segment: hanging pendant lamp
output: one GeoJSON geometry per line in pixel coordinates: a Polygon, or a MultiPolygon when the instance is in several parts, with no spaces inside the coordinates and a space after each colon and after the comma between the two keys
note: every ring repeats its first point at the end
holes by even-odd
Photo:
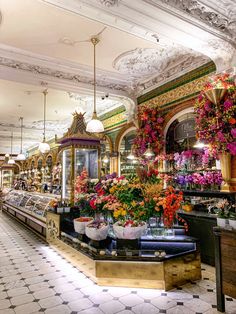
{"type": "Polygon", "coordinates": [[[94,133],[99,133],[104,132],[104,127],[102,122],[98,119],[96,109],[96,46],[99,42],[99,39],[96,37],[90,38],[94,48],[94,106],[93,110],[94,109],[93,113],[92,118],[87,124],[86,129],[87,132],[94,133]]]}
{"type": "Polygon", "coordinates": [[[23,154],[22,149],[22,141],[23,127],[23,117],[20,117],[19,119],[21,123],[21,146],[20,153],[18,154],[16,159],[20,161],[24,161],[26,158],[27,157],[23,154]]]}
{"type": "Polygon", "coordinates": [[[152,149],[150,145],[150,143],[148,143],[148,147],[144,154],[145,157],[151,158],[155,156],[155,154],[152,149]]]}
{"type": "Polygon", "coordinates": [[[44,98],[44,126],[43,141],[40,143],[38,148],[40,152],[44,154],[45,153],[49,152],[50,151],[50,147],[48,143],[46,143],[46,126],[45,128],[46,120],[46,97],[48,92],[46,91],[48,90],[44,90],[43,92],[44,98]]]}
{"type": "Polygon", "coordinates": [[[13,132],[11,132],[11,152],[8,162],[8,164],[12,164],[11,165],[15,164],[15,161],[12,157],[12,148],[13,136],[13,132]]]}

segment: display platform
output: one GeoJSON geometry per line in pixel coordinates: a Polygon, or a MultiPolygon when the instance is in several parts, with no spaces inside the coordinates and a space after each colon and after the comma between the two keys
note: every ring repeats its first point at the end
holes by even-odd
{"type": "Polygon", "coordinates": [[[79,268],[95,281],[98,285],[155,288],[169,290],[186,282],[201,279],[201,262],[198,241],[194,238],[185,236],[183,228],[176,229],[176,235],[168,236],[162,236],[154,238],[150,235],[143,236],[139,240],[117,240],[113,235],[111,229],[105,241],[92,241],[84,235],[79,234],[70,228],[59,230],[66,225],[60,223],[61,215],[50,212],[47,212],[47,219],[48,231],[47,238],[51,245],[79,268]]]}

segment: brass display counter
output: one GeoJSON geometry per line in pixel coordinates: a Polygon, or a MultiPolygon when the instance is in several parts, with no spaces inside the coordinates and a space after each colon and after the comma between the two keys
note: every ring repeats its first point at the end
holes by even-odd
{"type": "Polygon", "coordinates": [[[201,279],[201,263],[198,242],[193,238],[181,235],[170,237],[165,237],[154,239],[151,237],[142,237],[139,244],[139,249],[125,248],[118,248],[116,239],[109,237],[103,243],[95,243],[71,230],[60,231],[61,225],[60,220],[63,215],[47,212],[47,224],[48,228],[47,239],[52,246],[69,261],[76,266],[99,285],[151,288],[169,290],[177,286],[187,282],[201,279]],[[165,252],[165,256],[156,255],[157,252],[165,252]]]}

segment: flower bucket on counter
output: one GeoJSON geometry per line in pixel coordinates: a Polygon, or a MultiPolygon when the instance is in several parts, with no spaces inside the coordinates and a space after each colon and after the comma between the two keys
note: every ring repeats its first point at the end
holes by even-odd
{"type": "Polygon", "coordinates": [[[229,226],[236,230],[236,220],[234,219],[229,219],[229,226]]]}
{"type": "Polygon", "coordinates": [[[145,232],[145,231],[147,228],[147,224],[144,222],[139,222],[137,226],[133,224],[126,222],[125,223],[118,221],[113,225],[113,229],[115,236],[119,239],[137,239],[141,237],[145,232]]]}
{"type": "Polygon", "coordinates": [[[81,217],[74,219],[74,226],[75,232],[79,233],[80,234],[85,234],[85,229],[86,225],[90,223],[93,219],[92,217],[81,217]]]}
{"type": "Polygon", "coordinates": [[[88,224],[87,225],[85,228],[85,232],[86,236],[92,240],[98,241],[105,240],[107,237],[109,226],[107,222],[102,220],[98,221],[94,220],[88,224]]]}
{"type": "Polygon", "coordinates": [[[224,218],[217,217],[217,226],[222,227],[220,228],[225,228],[226,226],[227,224],[228,226],[228,219],[224,218]]]}

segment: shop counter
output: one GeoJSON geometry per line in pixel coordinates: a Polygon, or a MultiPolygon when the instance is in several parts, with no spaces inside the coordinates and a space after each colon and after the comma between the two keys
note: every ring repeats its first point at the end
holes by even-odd
{"type": "Polygon", "coordinates": [[[189,281],[199,280],[201,277],[201,264],[199,247],[197,239],[184,235],[184,229],[180,228],[176,229],[176,235],[154,237],[150,235],[146,235],[137,240],[120,240],[115,238],[111,226],[107,239],[103,241],[93,241],[86,237],[75,232],[73,228],[63,228],[66,226],[60,221],[65,219],[65,215],[47,212],[47,239],[51,245],[88,276],[92,278],[98,285],[113,286],[118,286],[150,288],[155,288],[169,290],[177,286],[185,283],[189,281]]]}

